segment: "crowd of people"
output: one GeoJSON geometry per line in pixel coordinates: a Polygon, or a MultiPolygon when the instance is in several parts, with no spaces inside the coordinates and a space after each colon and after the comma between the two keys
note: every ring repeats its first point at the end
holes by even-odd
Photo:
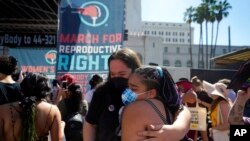
{"type": "Polygon", "coordinates": [[[18,69],[17,64],[18,60],[11,56],[4,56],[0,57],[0,112],[5,114],[0,114],[0,140],[9,141],[84,141],[133,141],[137,140],[148,141],[224,141],[229,141],[229,131],[230,125],[245,124],[250,124],[250,117],[244,114],[245,105],[250,98],[250,60],[245,63],[239,70],[231,81],[228,79],[222,79],[215,83],[211,83],[194,76],[191,79],[187,78],[180,78],[178,82],[174,82],[174,80],[166,67],[142,65],[140,58],[136,52],[128,48],[123,48],[111,54],[108,60],[108,76],[106,80],[97,74],[93,75],[89,82],[90,90],[84,95],[81,85],[72,74],[67,73],[52,81],[47,78],[46,75],[38,73],[25,73],[25,75],[18,69]],[[190,129],[190,124],[195,118],[188,108],[201,107],[206,109],[205,122],[206,126],[205,130],[190,129]],[[78,127],[79,135],[72,135],[70,129],[77,134],[76,127],[78,127]],[[74,121],[75,125],[71,127],[68,121],[74,121]],[[81,123],[80,127],[76,126],[76,122],[81,123]]]}

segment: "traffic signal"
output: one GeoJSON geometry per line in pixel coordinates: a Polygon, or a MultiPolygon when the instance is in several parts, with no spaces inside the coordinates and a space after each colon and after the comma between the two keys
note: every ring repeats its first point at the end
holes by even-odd
{"type": "Polygon", "coordinates": [[[124,32],[123,40],[126,41],[128,40],[128,29],[125,29],[124,32]]]}

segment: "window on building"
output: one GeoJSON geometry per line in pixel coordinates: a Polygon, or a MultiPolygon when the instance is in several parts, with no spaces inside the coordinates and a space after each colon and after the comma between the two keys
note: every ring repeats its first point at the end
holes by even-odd
{"type": "Polygon", "coordinates": [[[180,47],[177,47],[176,49],[176,53],[178,53],[179,55],[180,51],[180,47]]]}
{"type": "Polygon", "coordinates": [[[204,68],[204,63],[201,61],[199,61],[198,66],[198,68],[204,68]]]}
{"type": "Polygon", "coordinates": [[[179,40],[182,44],[184,41],[184,39],[179,39],[179,40]]]}
{"type": "Polygon", "coordinates": [[[155,48],[155,43],[153,41],[153,48],[155,48]]]}
{"type": "Polygon", "coordinates": [[[168,51],[168,47],[165,47],[164,50],[165,53],[169,52],[168,51]]]}
{"type": "Polygon", "coordinates": [[[191,60],[188,60],[187,63],[187,67],[191,67],[191,60]]]}
{"type": "Polygon", "coordinates": [[[180,60],[176,60],[175,63],[175,67],[181,67],[182,65],[181,66],[181,61],[180,60]]]}
{"type": "Polygon", "coordinates": [[[163,66],[170,66],[169,60],[164,60],[163,62],[163,66]]]}

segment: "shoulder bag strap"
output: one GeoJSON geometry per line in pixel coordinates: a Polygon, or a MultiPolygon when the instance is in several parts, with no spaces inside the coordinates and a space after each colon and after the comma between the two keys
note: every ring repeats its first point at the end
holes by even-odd
{"type": "Polygon", "coordinates": [[[166,119],[156,106],[153,102],[147,99],[148,100],[144,100],[150,105],[151,105],[151,106],[156,112],[160,117],[164,123],[164,124],[168,124],[167,120],[166,119]]]}

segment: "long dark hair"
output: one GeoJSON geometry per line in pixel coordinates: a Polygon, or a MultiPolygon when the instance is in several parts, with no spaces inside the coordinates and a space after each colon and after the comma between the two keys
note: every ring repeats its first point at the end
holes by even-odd
{"type": "Polygon", "coordinates": [[[74,83],[70,85],[69,84],[68,91],[69,92],[71,93],[69,97],[70,98],[65,99],[65,101],[67,105],[67,109],[69,109],[71,113],[79,112],[81,107],[80,108],[81,104],[81,103],[83,99],[82,93],[82,89],[80,85],[81,84],[74,83]]]}
{"type": "Polygon", "coordinates": [[[20,84],[21,88],[21,92],[22,92],[24,96],[23,100],[19,103],[19,106],[23,109],[22,112],[21,116],[22,118],[22,126],[23,128],[21,136],[21,141],[34,141],[37,139],[35,127],[36,109],[36,103],[37,101],[41,101],[43,99],[49,94],[51,89],[48,82],[48,78],[44,75],[43,74],[29,73],[20,84]]]}
{"type": "Polygon", "coordinates": [[[90,81],[89,82],[89,83],[91,87],[91,89],[95,88],[97,85],[103,81],[103,79],[100,75],[96,74],[94,75],[93,75],[90,81]]]}
{"type": "MultiPolygon", "coordinates": [[[[117,51],[112,54],[111,55],[108,60],[109,73],[110,71],[110,62],[113,60],[120,60],[124,63],[125,63],[127,67],[132,69],[132,71],[133,73],[135,69],[140,67],[141,66],[141,62],[139,57],[137,53],[134,51],[128,48],[125,48],[121,49],[117,51]]],[[[110,78],[110,73],[108,76],[108,81],[110,78]]]]}
{"type": "Polygon", "coordinates": [[[172,115],[175,115],[178,110],[179,110],[180,106],[180,98],[175,85],[174,81],[169,73],[165,68],[149,66],[145,66],[147,67],[142,67],[135,70],[134,74],[135,74],[142,78],[142,83],[146,85],[147,89],[147,90],[156,89],[158,93],[157,94],[157,98],[162,101],[165,107],[168,108],[172,115]]]}

